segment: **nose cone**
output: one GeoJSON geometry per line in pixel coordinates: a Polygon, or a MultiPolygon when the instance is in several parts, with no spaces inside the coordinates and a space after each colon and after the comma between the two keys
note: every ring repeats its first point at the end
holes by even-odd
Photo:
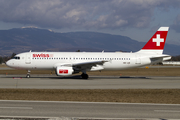
{"type": "Polygon", "coordinates": [[[12,67],[12,61],[10,60],[9,59],[6,63],[6,64],[8,67],[12,67]]]}

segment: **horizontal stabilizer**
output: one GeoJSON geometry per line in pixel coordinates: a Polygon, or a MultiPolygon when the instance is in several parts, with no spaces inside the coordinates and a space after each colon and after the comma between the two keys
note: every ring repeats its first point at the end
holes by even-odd
{"type": "Polygon", "coordinates": [[[171,58],[171,56],[167,55],[162,55],[160,56],[156,56],[150,57],[151,62],[154,63],[162,62],[163,61],[172,59],[171,58]]]}

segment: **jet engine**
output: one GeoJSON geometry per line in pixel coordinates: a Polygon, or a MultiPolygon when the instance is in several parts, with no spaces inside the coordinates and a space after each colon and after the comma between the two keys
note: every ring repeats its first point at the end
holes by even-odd
{"type": "Polygon", "coordinates": [[[61,67],[57,67],[56,70],[56,75],[59,76],[65,76],[72,75],[74,71],[72,67],[65,67],[59,66],[61,67]]]}

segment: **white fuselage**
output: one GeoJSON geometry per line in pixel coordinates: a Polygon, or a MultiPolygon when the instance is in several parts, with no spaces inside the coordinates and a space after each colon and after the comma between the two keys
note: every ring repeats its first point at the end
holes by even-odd
{"type": "MultiPolygon", "coordinates": [[[[36,69],[49,69],[53,70],[54,69],[58,66],[62,64],[71,64],[87,62],[98,61],[107,61],[101,66],[105,69],[103,70],[119,70],[137,67],[151,64],[151,62],[150,57],[154,55],[148,54],[148,55],[136,53],[130,53],[112,52],[25,52],[27,53],[22,53],[17,55],[15,55],[20,57],[20,59],[13,59],[9,60],[6,64],[11,67],[18,69],[29,69],[27,70],[36,69]]],[[[89,70],[92,71],[92,70],[93,69],[89,70]]]]}

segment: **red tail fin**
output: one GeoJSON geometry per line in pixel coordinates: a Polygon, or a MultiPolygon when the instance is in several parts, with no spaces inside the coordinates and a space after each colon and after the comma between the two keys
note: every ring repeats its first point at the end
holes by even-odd
{"type": "Polygon", "coordinates": [[[162,54],[164,47],[168,31],[169,27],[160,27],[156,32],[146,44],[139,52],[154,52],[158,54],[162,54]]]}

